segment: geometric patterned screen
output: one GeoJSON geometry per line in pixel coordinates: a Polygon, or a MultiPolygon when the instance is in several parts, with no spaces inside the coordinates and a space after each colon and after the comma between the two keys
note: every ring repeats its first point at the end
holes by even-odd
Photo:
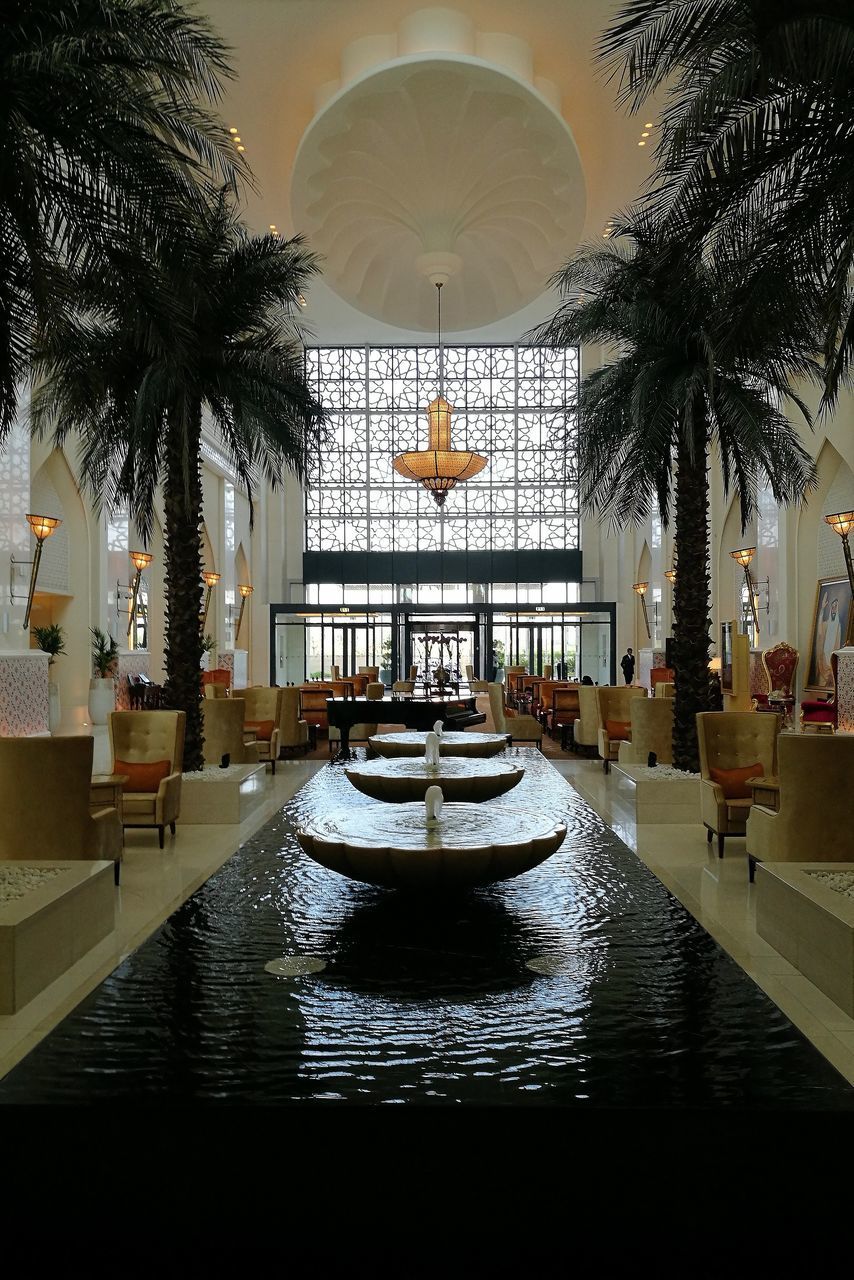
{"type": "Polygon", "coordinates": [[[483,472],[452,490],[441,513],[423,486],[394,473],[391,460],[399,453],[427,446],[426,406],[438,392],[438,346],[310,347],[305,350],[308,384],[330,414],[330,439],[307,461],[305,550],[310,551],[498,551],[579,548],[577,449],[573,409],[578,387],[579,357],[577,348],[482,345],[444,346],[445,394],[452,406],[452,447],[473,449],[489,459],[483,472]]]}

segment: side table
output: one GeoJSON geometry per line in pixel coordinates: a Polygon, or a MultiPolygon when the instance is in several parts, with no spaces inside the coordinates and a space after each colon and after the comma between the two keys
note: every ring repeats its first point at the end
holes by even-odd
{"type": "Polygon", "coordinates": [[[122,843],[124,846],[123,802],[123,786],[129,779],[129,775],[119,774],[93,774],[91,779],[89,805],[92,812],[109,807],[116,808],[122,828],[122,843]]]}

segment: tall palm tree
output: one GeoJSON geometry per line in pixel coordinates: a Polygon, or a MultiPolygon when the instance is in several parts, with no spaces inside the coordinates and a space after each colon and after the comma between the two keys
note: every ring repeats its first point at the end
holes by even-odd
{"type": "Polygon", "coordinates": [[[613,237],[607,245],[583,247],[553,279],[565,301],[536,335],[537,340],[558,345],[600,343],[614,350],[614,358],[582,379],[577,406],[582,506],[621,527],[644,521],[656,507],[665,526],[673,516],[679,564],[674,593],[674,657],[676,688],[674,719],[674,765],[694,772],[698,769],[695,713],[709,708],[709,656],[708,467],[718,461],[726,490],[737,488],[744,526],[755,511],[757,485],[767,477],[777,502],[797,501],[814,481],[814,465],[780,406],[790,397],[809,421],[808,409],[792,390],[791,375],[816,376],[815,362],[805,353],[815,318],[806,306],[780,306],[778,294],[763,296],[755,287],[750,268],[740,260],[705,261],[697,249],[670,240],[646,211],[636,209],[613,222],[613,237]]]}
{"type": "Polygon", "coordinates": [[[73,430],[81,435],[81,476],[97,501],[113,506],[126,503],[144,539],[151,535],[156,487],[162,483],[165,503],[166,637],[166,691],[171,705],[187,713],[185,768],[203,767],[200,706],[202,522],[201,448],[203,416],[208,417],[251,501],[259,478],[277,484],[286,468],[301,476],[306,453],[323,427],[324,414],[305,383],[296,301],[318,264],[299,237],[249,236],[224,191],[200,218],[193,240],[179,240],[148,261],[130,261],[122,277],[111,272],[89,285],[93,309],[65,319],[39,353],[35,368],[45,379],[33,398],[33,426],[38,432],[51,429],[59,446],[73,430]],[[184,324],[173,325],[174,308],[182,310],[184,324]]]}
{"type": "Polygon", "coordinates": [[[66,269],[77,270],[116,250],[125,253],[140,236],[169,235],[193,197],[197,178],[211,172],[221,181],[244,169],[223,126],[208,111],[229,71],[225,48],[203,19],[188,13],[173,0],[4,0],[0,68],[0,443],[15,420],[18,389],[26,376],[35,326],[49,324],[69,295],[66,269]]]}
{"type": "Polygon", "coordinates": [[[854,354],[854,292],[849,285],[854,264],[854,8],[849,0],[625,0],[600,41],[600,54],[619,83],[620,98],[636,110],[656,91],[666,86],[670,102],[664,114],[655,202],[675,223],[702,233],[716,226],[725,239],[732,226],[740,236],[747,217],[750,237],[762,250],[770,280],[778,279],[785,293],[794,270],[812,277],[822,299],[826,403],[832,404],[854,354]]]}

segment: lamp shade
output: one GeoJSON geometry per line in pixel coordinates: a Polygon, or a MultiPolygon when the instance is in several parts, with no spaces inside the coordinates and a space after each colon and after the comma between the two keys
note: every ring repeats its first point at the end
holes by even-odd
{"type": "Polygon", "coordinates": [[[153,559],[153,555],[144,552],[137,551],[129,553],[131,561],[136,569],[140,573],[152,563],[153,559]]]}
{"type": "Polygon", "coordinates": [[[664,572],[664,576],[671,584],[675,584],[677,573],[676,569],[671,569],[664,572]]]}
{"type": "Polygon", "coordinates": [[[827,515],[823,518],[834,531],[842,537],[845,537],[854,530],[854,511],[847,511],[827,515]]]}
{"type": "Polygon", "coordinates": [[[756,552],[756,547],[748,547],[729,552],[732,557],[744,568],[748,568],[756,552]]]}
{"type": "Polygon", "coordinates": [[[240,594],[244,599],[253,593],[254,588],[250,585],[246,584],[239,584],[238,589],[240,594]]]}
{"type": "Polygon", "coordinates": [[[633,584],[632,588],[639,596],[644,596],[648,589],[649,583],[647,582],[640,582],[633,584]]]}
{"type": "Polygon", "coordinates": [[[210,571],[206,571],[202,573],[203,581],[207,587],[211,588],[216,585],[220,579],[221,575],[218,573],[210,571]]]}
{"type": "Polygon", "coordinates": [[[25,517],[30,527],[33,534],[39,542],[52,535],[61,524],[61,520],[57,518],[29,513],[25,517]]]}

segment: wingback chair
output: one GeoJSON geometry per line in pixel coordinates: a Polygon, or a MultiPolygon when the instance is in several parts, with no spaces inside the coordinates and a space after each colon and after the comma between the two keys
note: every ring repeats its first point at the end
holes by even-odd
{"type": "Polygon", "coordinates": [[[219,766],[226,753],[230,758],[230,763],[257,763],[259,758],[257,743],[244,743],[245,699],[236,698],[206,700],[202,701],[202,709],[205,763],[219,766]]]}
{"type": "Polygon", "coordinates": [[[779,810],[775,812],[763,806],[752,806],[747,823],[746,840],[751,882],[754,877],[755,861],[822,862],[854,862],[854,825],[852,821],[851,780],[854,775],[854,737],[822,737],[785,734],[778,741],[779,810]]]}
{"type": "Polygon", "coordinates": [[[750,776],[775,776],[777,761],[777,743],[781,720],[781,716],[748,712],[700,712],[696,716],[701,773],[701,819],[707,829],[709,843],[717,835],[719,857],[723,857],[725,837],[733,835],[744,835],[753,796],[745,780],[750,776]]]}
{"type": "MultiPolygon", "coordinates": [[[[18,860],[28,857],[62,860],[105,860],[114,862],[115,882],[119,883],[122,848],[122,830],[117,808],[106,807],[91,813],[89,800],[94,747],[93,737],[76,736],[48,738],[0,737],[0,860],[18,860]]],[[[143,713],[125,713],[138,720],[143,713]]]]}
{"type": "Polygon", "coordinates": [[[543,679],[548,681],[553,678],[553,664],[544,664],[543,669],[543,679]]]}
{"type": "Polygon", "coordinates": [[[631,740],[619,743],[618,760],[620,764],[647,765],[650,752],[654,752],[659,764],[672,764],[672,744],[674,703],[672,698],[634,698],[629,705],[631,740]]]}
{"type": "Polygon", "coordinates": [[[268,687],[254,686],[241,691],[245,704],[244,729],[255,731],[259,762],[270,763],[274,776],[279,749],[280,696],[282,691],[278,686],[268,687]]]}
{"type": "MultiPolygon", "coordinates": [[[[349,737],[350,741],[366,741],[371,737],[376,735],[378,731],[378,723],[363,722],[351,727],[349,737]]],[[[380,682],[369,682],[366,691],[366,698],[373,700],[378,700],[383,698],[385,694],[385,686],[380,682]]],[[[337,726],[331,725],[328,730],[329,748],[331,754],[335,745],[340,742],[340,732],[337,726]]]]}
{"type": "Polygon", "coordinates": [[[210,682],[203,685],[204,696],[206,700],[223,699],[228,698],[229,690],[224,684],[210,682]]]}
{"type": "Polygon", "coordinates": [[[543,729],[535,717],[528,715],[519,715],[504,705],[504,685],[497,683],[488,683],[489,702],[496,733],[510,735],[512,741],[534,743],[541,749],[543,729]]]}
{"type": "Polygon", "coordinates": [[[418,664],[411,664],[409,670],[409,680],[417,682],[418,676],[418,664]]]}
{"type": "Polygon", "coordinates": [[[786,642],[781,642],[762,652],[762,663],[768,684],[767,691],[753,694],[754,705],[764,706],[768,704],[769,695],[773,692],[781,692],[793,707],[795,699],[795,680],[799,659],[799,651],[786,642]]]}
{"type": "Polygon", "coordinates": [[[598,752],[603,761],[603,769],[607,774],[610,770],[610,762],[618,758],[620,743],[629,738],[631,729],[630,708],[632,701],[638,698],[646,698],[646,688],[639,686],[599,686],[595,688],[598,718],[597,733],[598,752]]]}
{"type": "Polygon", "coordinates": [[[175,824],[180,812],[181,784],[186,716],[183,711],[156,710],[139,712],[117,711],[110,713],[108,721],[112,760],[112,772],[130,774],[130,780],[125,784],[123,794],[123,827],[157,827],[160,848],[164,848],[164,828],[169,825],[171,833],[175,834],[175,824]]]}
{"type": "Polygon", "coordinates": [[[330,674],[331,680],[336,682],[341,680],[340,665],[334,663],[330,668],[330,674]]]}
{"type": "Polygon", "coordinates": [[[379,666],[358,666],[358,674],[368,677],[369,681],[375,682],[378,680],[379,672],[379,666]]]}
{"type": "Polygon", "coordinates": [[[595,754],[598,744],[598,730],[599,724],[598,711],[597,690],[596,686],[580,684],[578,689],[579,713],[574,725],[573,737],[576,748],[583,748],[586,754],[595,754]]]}
{"type": "Polygon", "coordinates": [[[285,686],[280,688],[279,747],[279,752],[302,750],[307,754],[310,748],[310,743],[308,723],[300,717],[300,690],[295,686],[285,686]]]}
{"type": "Polygon", "coordinates": [[[299,687],[300,695],[300,716],[309,725],[313,725],[319,730],[326,730],[328,726],[327,701],[334,696],[332,688],[324,685],[304,685],[299,687]]]}
{"type": "Polygon", "coordinates": [[[216,668],[202,672],[202,682],[203,686],[212,685],[221,685],[227,692],[231,689],[232,672],[227,668],[216,668]]]}
{"type": "Polygon", "coordinates": [[[547,721],[548,729],[552,737],[557,737],[559,732],[563,725],[575,722],[579,714],[579,684],[557,685],[552,688],[551,697],[551,705],[547,711],[547,721]]]}

